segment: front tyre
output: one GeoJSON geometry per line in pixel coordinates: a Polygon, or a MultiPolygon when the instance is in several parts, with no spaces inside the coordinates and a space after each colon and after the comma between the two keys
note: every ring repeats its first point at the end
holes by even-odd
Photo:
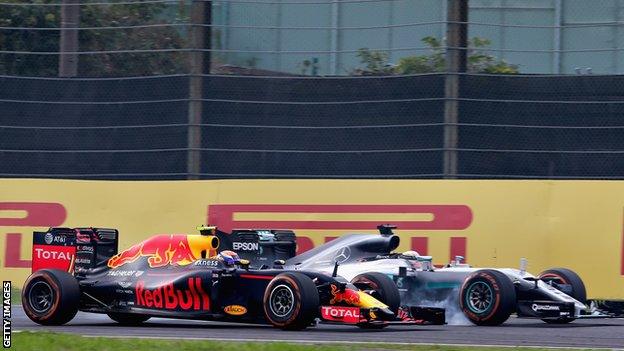
{"type": "Polygon", "coordinates": [[[484,326],[495,326],[504,323],[515,310],[516,302],[516,294],[514,285],[506,275],[498,271],[485,269],[477,271],[470,275],[464,282],[460,291],[460,307],[468,319],[474,324],[484,326]]]}
{"type": "Polygon", "coordinates": [[[366,292],[388,306],[392,312],[397,313],[401,302],[399,290],[393,280],[386,275],[378,272],[367,272],[356,276],[350,282],[357,287],[357,288],[366,292]]]}
{"type": "Polygon", "coordinates": [[[72,275],[64,271],[53,269],[44,269],[31,274],[25,283],[22,292],[22,304],[26,315],[34,322],[43,325],[62,325],[70,321],[76,314],[78,310],[80,298],[80,289],[77,281],[72,275]]]}
{"type": "Polygon", "coordinates": [[[139,325],[150,319],[150,316],[138,315],[139,314],[117,313],[109,313],[108,316],[114,321],[122,325],[130,326],[134,326],[139,325]]]}
{"type": "MultiPolygon", "coordinates": [[[[578,301],[584,304],[587,302],[585,285],[579,275],[570,269],[562,268],[552,268],[554,269],[549,269],[539,274],[538,278],[557,289],[562,291],[578,301]],[[564,291],[560,289],[560,285],[567,285],[572,291],[564,291]]],[[[564,318],[552,319],[543,319],[544,322],[551,324],[566,324],[575,320],[575,318],[570,318],[562,317],[564,318]]]]}
{"type": "Polygon", "coordinates": [[[312,279],[302,273],[292,272],[280,274],[271,280],[265,291],[263,301],[265,316],[269,323],[276,327],[287,330],[301,330],[312,324],[315,318],[317,317],[320,304],[318,290],[312,279]]]}

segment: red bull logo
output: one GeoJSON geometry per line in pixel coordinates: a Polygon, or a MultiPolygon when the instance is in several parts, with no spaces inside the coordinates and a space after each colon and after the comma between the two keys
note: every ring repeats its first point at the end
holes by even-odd
{"type": "Polygon", "coordinates": [[[342,291],[336,285],[332,284],[331,287],[331,293],[333,297],[330,301],[332,305],[343,302],[352,305],[359,306],[360,302],[360,296],[358,291],[352,289],[346,288],[342,291]]]}
{"type": "Polygon", "coordinates": [[[210,310],[210,301],[209,296],[202,287],[201,278],[196,277],[194,278],[189,278],[187,282],[188,286],[186,289],[176,289],[172,283],[151,290],[145,288],[145,283],[142,281],[138,281],[135,289],[136,305],[141,307],[166,309],[173,310],[179,309],[186,310],[200,310],[205,311],[210,310]]]}
{"type": "Polygon", "coordinates": [[[116,268],[128,263],[134,262],[141,257],[147,257],[147,262],[151,268],[163,267],[169,265],[178,265],[182,266],[187,265],[202,257],[202,251],[204,251],[204,257],[210,257],[216,255],[216,249],[219,244],[218,238],[211,236],[176,234],[169,235],[163,234],[148,239],[125,250],[110,258],[108,262],[108,267],[112,268],[116,268]]]}

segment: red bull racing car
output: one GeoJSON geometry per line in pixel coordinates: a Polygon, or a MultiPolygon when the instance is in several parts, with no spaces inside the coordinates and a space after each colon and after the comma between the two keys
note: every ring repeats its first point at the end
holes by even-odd
{"type": "MultiPolygon", "coordinates": [[[[42,325],[60,325],[68,322],[80,311],[106,314],[119,323],[131,325],[145,322],[151,317],[162,317],[252,323],[267,323],[282,329],[303,329],[319,321],[356,325],[365,328],[380,328],[392,324],[420,324],[425,323],[444,324],[444,309],[438,308],[400,306],[399,292],[391,279],[383,276],[363,276],[357,287],[338,275],[305,270],[285,270],[281,260],[264,264],[263,269],[252,269],[249,261],[242,259],[233,251],[218,252],[220,241],[215,227],[202,226],[198,235],[175,234],[157,235],[118,253],[118,231],[114,229],[94,228],[51,228],[45,232],[35,232],[33,238],[33,272],[25,283],[22,293],[24,311],[31,320],[42,325]]],[[[268,234],[290,238],[285,231],[257,231],[255,235],[268,234]]],[[[248,236],[255,231],[247,230],[242,233],[248,236]]]]}

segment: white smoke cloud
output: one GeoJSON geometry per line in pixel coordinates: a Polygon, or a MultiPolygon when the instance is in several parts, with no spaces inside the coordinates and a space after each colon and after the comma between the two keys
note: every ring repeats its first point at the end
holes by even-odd
{"type": "Polygon", "coordinates": [[[432,307],[445,308],[445,314],[447,325],[473,325],[464,314],[459,305],[459,291],[457,288],[436,294],[432,294],[430,290],[425,293],[421,293],[418,288],[413,288],[410,295],[403,303],[410,305],[426,307],[432,307]]]}

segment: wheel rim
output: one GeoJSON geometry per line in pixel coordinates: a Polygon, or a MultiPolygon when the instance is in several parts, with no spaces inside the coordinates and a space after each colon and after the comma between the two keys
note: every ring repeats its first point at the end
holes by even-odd
{"type": "Polygon", "coordinates": [[[44,281],[37,281],[30,288],[28,296],[29,300],[29,304],[34,311],[38,313],[44,313],[50,310],[52,306],[54,299],[54,291],[48,283],[44,281]]]}
{"type": "Polygon", "coordinates": [[[493,304],[494,299],[494,295],[492,290],[490,286],[484,282],[474,282],[468,287],[465,300],[466,304],[471,311],[478,314],[483,313],[489,310],[493,304]]]}
{"type": "Polygon", "coordinates": [[[269,303],[271,311],[275,316],[280,317],[284,317],[288,315],[294,308],[295,303],[294,294],[290,287],[283,285],[279,285],[273,289],[270,295],[270,303],[269,303]]]}

